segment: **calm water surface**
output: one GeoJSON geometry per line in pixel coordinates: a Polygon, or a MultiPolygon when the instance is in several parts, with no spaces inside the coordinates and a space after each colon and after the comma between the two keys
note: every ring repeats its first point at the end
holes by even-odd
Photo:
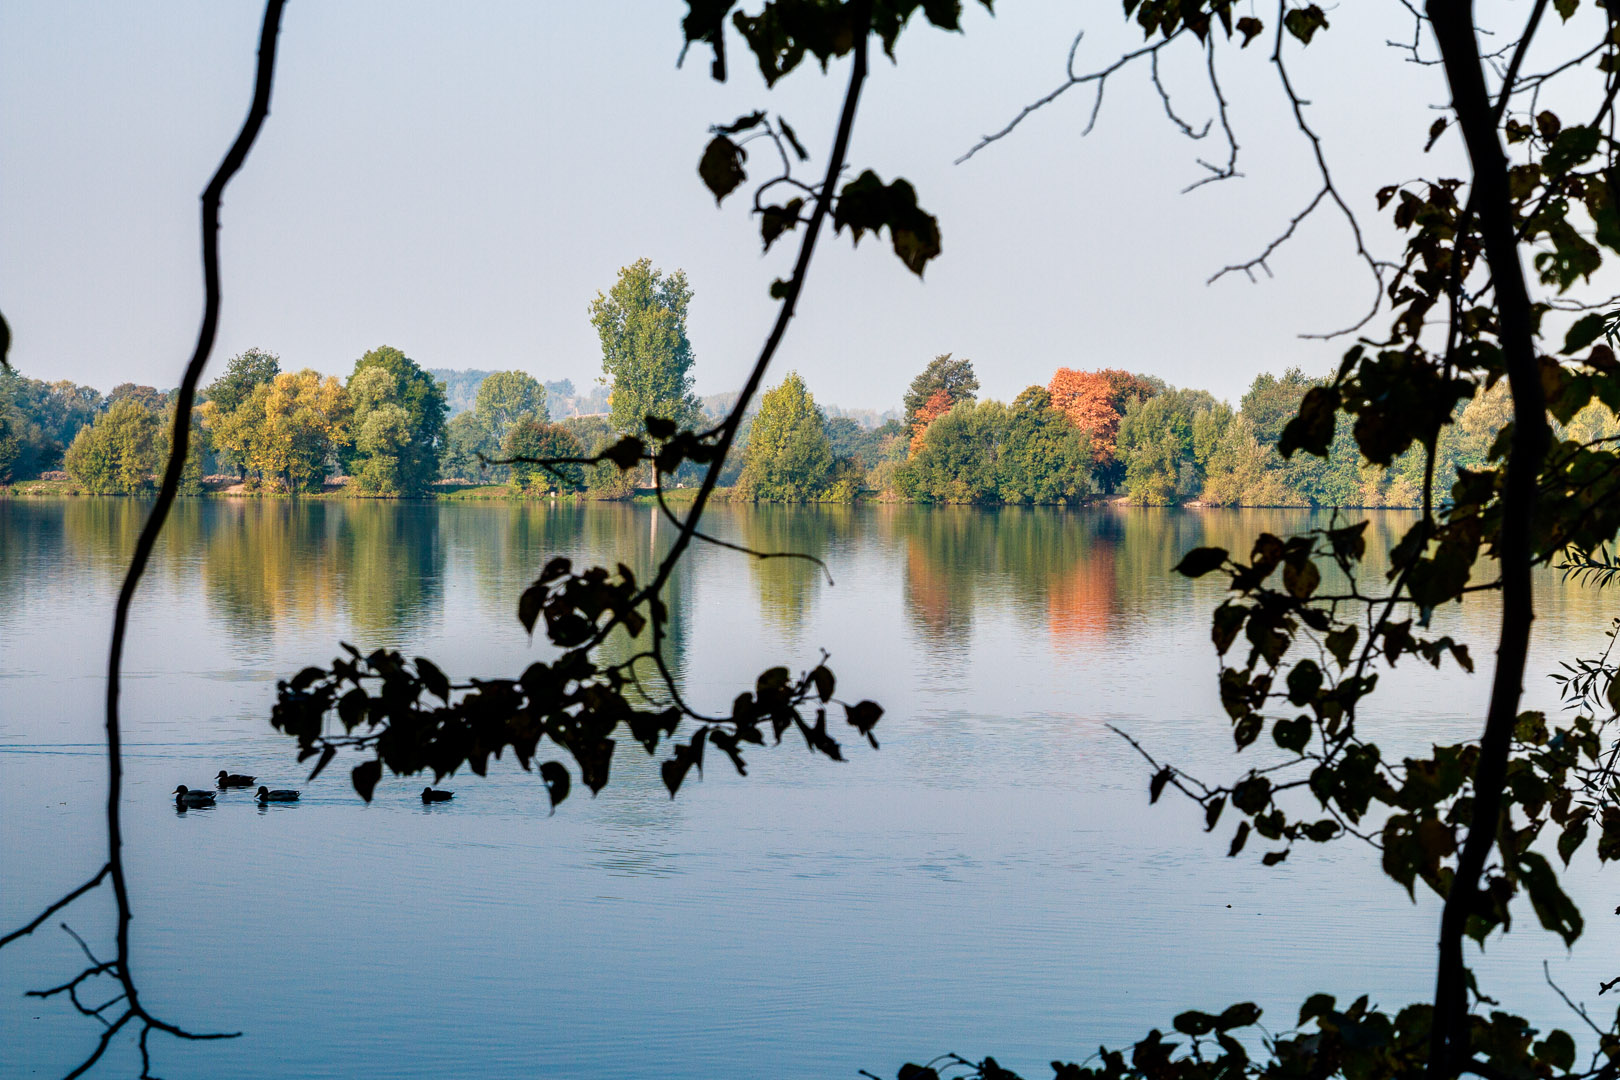
{"type": "MultiPolygon", "coordinates": [[[[985,511],[877,507],[787,510],[720,508],[714,530],[757,547],[807,550],[829,563],[834,588],[805,565],[700,549],[672,583],[678,672],[695,703],[719,709],[766,665],[810,666],[826,648],[844,695],[883,702],[879,752],[846,740],[849,762],[833,764],[788,745],[755,754],[747,779],[717,767],[670,802],[652,765],[625,755],[600,798],[572,797],[551,817],[540,781],[509,763],[451,781],[455,802],[424,808],[418,779],[385,779],[372,806],[361,805],[338,767],[310,786],[267,720],[277,678],[332,657],[340,640],[432,656],[457,675],[514,675],[535,653],[514,616],[516,595],[551,554],[649,567],[670,536],[636,507],[205,501],[182,504],[137,606],[126,670],[127,856],[136,913],[134,965],[150,1008],[190,1027],[245,1031],[232,1043],[156,1044],[166,1077],[847,1077],[948,1051],[994,1055],[1033,1079],[1105,1042],[1133,1040],[1182,1009],[1256,999],[1280,1031],[1305,993],[1321,990],[1398,1005],[1429,994],[1437,905],[1379,878],[1375,853],[1345,843],[1303,850],[1275,870],[1223,857],[1228,835],[1204,836],[1196,809],[1171,797],[1149,809],[1144,764],[1106,725],[1126,727],[1153,751],[1208,777],[1236,776],[1206,626],[1219,586],[1167,573],[1186,548],[1306,526],[1305,512],[985,511]],[[202,787],[221,766],[306,790],[301,803],[262,810],[233,792],[214,809],[177,815],[167,794],[178,782],[202,787]]],[[[0,501],[0,926],[11,927],[93,872],[100,859],[102,657],[121,565],[139,526],[138,505],[120,500],[0,501]]],[[[1572,1026],[1541,978],[1542,959],[1569,990],[1589,999],[1615,966],[1613,900],[1578,859],[1574,891],[1587,901],[1588,933],[1571,953],[1523,917],[1481,966],[1486,988],[1539,1020],[1572,1026]]],[[[66,934],[42,931],[0,959],[0,1076],[59,1075],[87,1053],[95,1029],[65,1008],[20,996],[78,969],[66,934]]],[[[1476,732],[1487,680],[1403,664],[1369,725],[1388,754],[1476,732]]],[[[1529,697],[1551,707],[1556,660],[1602,650],[1607,605],[1545,576],[1529,697]]],[[[1489,661],[1493,611],[1483,603],[1436,617],[1489,661]]],[[[103,897],[74,906],[67,921],[99,945],[112,925],[103,897]]],[[[123,1046],[103,1075],[133,1075],[133,1049],[123,1046]]],[[[1408,518],[1375,520],[1375,549],[1408,518]]]]}

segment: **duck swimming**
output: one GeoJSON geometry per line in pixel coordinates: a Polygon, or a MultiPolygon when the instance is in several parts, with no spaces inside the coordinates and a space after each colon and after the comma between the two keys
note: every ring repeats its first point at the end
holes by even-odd
{"type": "Polygon", "coordinates": [[[421,798],[424,803],[442,802],[451,800],[454,796],[453,792],[441,790],[436,790],[429,787],[424,787],[421,798]]]}
{"type": "Polygon", "coordinates": [[[173,791],[177,807],[184,808],[213,806],[215,802],[214,793],[203,790],[190,789],[184,785],[180,785],[173,791]]]}
{"type": "Polygon", "coordinates": [[[281,789],[277,790],[271,790],[263,786],[259,786],[257,793],[258,802],[288,802],[297,801],[300,797],[300,792],[296,790],[281,789]]]}
{"type": "Polygon", "coordinates": [[[221,770],[216,776],[217,786],[222,789],[247,787],[252,785],[257,777],[239,774],[228,774],[225,770],[221,770]]]}

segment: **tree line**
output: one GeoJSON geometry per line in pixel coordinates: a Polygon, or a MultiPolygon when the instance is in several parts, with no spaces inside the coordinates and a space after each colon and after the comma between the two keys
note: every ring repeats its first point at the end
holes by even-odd
{"type": "MultiPolygon", "coordinates": [[[[1325,457],[1280,455],[1276,444],[1308,392],[1327,383],[1295,369],[1258,375],[1235,408],[1204,390],[1176,388],[1153,376],[1112,369],[1089,372],[1060,367],[1045,386],[1030,386],[1009,403],[977,399],[978,382],[969,359],[938,356],[912,382],[904,398],[904,418],[871,430],[824,416],[797,373],[763,396],[759,414],[746,434],[738,492],[759,501],[848,500],[863,493],[928,502],[998,505],[1072,503],[1113,495],[1137,504],[1292,507],[1418,507],[1423,500],[1425,449],[1415,444],[1386,465],[1373,464],[1358,453],[1354,425],[1340,425],[1325,457]]],[[[1434,491],[1448,492],[1462,470],[1481,470],[1496,459],[1497,442],[1513,411],[1506,383],[1496,383],[1457,405],[1435,446],[1434,491]]],[[[1620,435],[1620,416],[1596,400],[1563,424],[1562,437],[1588,442],[1620,435]]]]}
{"type": "MultiPolygon", "coordinates": [[[[1421,505],[1427,463],[1423,446],[1414,445],[1385,465],[1359,455],[1353,425],[1340,425],[1325,457],[1280,455],[1277,442],[1309,392],[1326,384],[1295,369],[1257,376],[1235,408],[1204,390],[1172,387],[1157,377],[1115,369],[1061,369],[1008,402],[981,399],[972,360],[945,354],[934,358],[908,385],[899,417],[875,427],[826,413],[796,371],[761,396],[759,409],[745,421],[722,479],[734,499],[765,502],[848,502],[870,497],[928,502],[991,505],[1073,504],[1111,496],[1146,505],[1412,507],[1421,505]]],[[[589,462],[629,434],[649,440],[648,416],[692,428],[706,413],[692,386],[693,351],[685,327],[692,291],[683,271],[666,274],[644,259],[622,269],[615,285],[589,305],[602,348],[605,394],[574,396],[571,382],[544,384],[522,371],[450,373],[428,371],[398,349],[385,345],[363,354],[345,381],[307,369],[285,372],[276,354],[253,348],[231,359],[224,374],[203,390],[181,491],[201,494],[207,477],[225,475],[250,492],[316,493],[339,480],[355,495],[424,496],[439,482],[504,485],[514,494],[578,493],[597,498],[625,498],[653,482],[649,465],[625,471],[608,460],[589,462]],[[550,421],[552,391],[564,409],[600,403],[604,411],[550,421]],[[470,406],[450,416],[449,392],[470,406]]],[[[86,492],[134,494],[152,490],[155,470],[168,453],[173,394],[125,382],[106,395],[68,381],[48,383],[0,371],[0,483],[62,472],[86,492]]],[[[1456,405],[1435,446],[1434,491],[1447,493],[1462,471],[1487,467],[1513,411],[1506,383],[1499,382],[1456,405]]],[[[1620,435],[1620,416],[1595,400],[1564,424],[1564,436],[1585,442],[1620,435]]]]}

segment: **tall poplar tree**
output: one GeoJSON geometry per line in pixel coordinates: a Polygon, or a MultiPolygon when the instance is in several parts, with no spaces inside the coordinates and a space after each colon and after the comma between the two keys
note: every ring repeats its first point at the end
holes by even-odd
{"type": "Polygon", "coordinates": [[[692,293],[683,270],[666,275],[645,258],[621,269],[617,281],[607,294],[599,293],[590,306],[591,320],[601,340],[603,371],[611,387],[610,421],[621,434],[643,433],[646,416],[652,415],[686,425],[696,422],[700,407],[693,392],[690,371],[694,359],[685,324],[692,293]]]}

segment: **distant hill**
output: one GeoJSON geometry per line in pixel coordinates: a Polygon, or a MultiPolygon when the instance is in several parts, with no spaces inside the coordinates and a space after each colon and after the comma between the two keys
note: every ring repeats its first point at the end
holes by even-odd
{"type": "Polygon", "coordinates": [[[458,370],[452,369],[430,368],[427,373],[446,384],[446,398],[451,416],[473,409],[479,385],[493,372],[482,370],[466,369],[458,370]]]}
{"type": "MultiPolygon", "coordinates": [[[[577,392],[571,379],[543,382],[547,395],[548,419],[557,420],[572,416],[587,415],[606,412],[608,408],[608,388],[594,384],[583,394],[577,392]]],[[[446,385],[446,397],[451,416],[473,409],[481,382],[494,372],[476,369],[452,369],[434,368],[427,371],[446,385]]]]}

